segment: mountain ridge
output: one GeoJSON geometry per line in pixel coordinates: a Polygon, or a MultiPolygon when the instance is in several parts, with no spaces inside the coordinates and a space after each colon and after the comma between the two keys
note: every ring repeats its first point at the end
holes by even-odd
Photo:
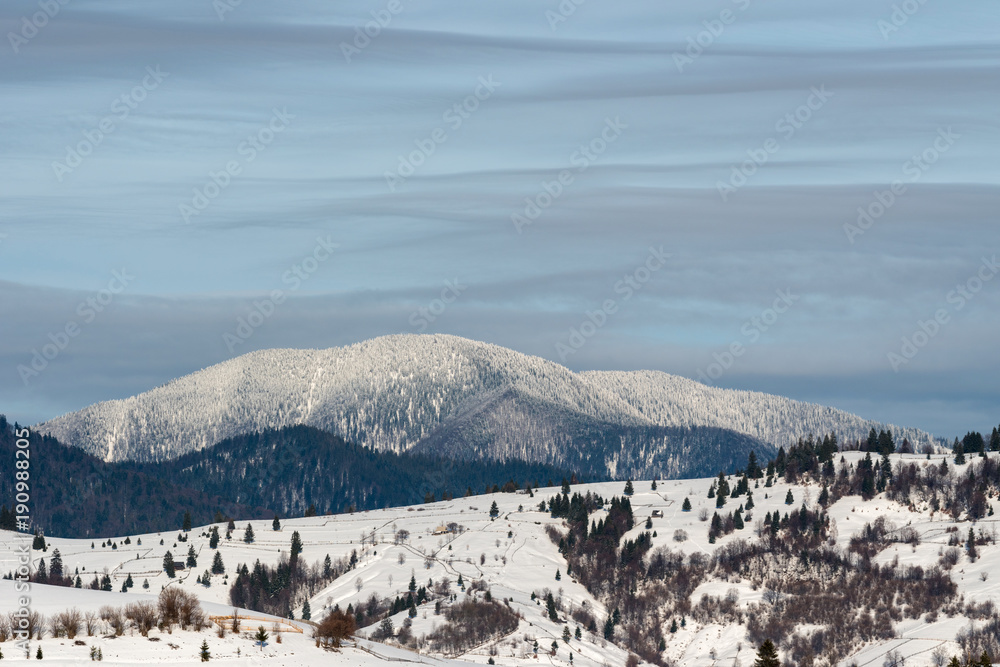
{"type": "Polygon", "coordinates": [[[852,439],[866,437],[869,429],[891,429],[898,440],[907,437],[917,446],[933,440],[929,434],[861,418],[839,410],[762,393],[712,388],[688,379],[656,371],[589,371],[576,373],[556,363],[495,345],[448,335],[397,334],[323,350],[274,349],[251,352],[179,378],[136,396],[98,403],[37,425],[37,429],[108,460],[164,461],[241,434],[299,424],[309,425],[377,450],[398,452],[433,447],[460,458],[507,455],[564,466],[574,447],[593,446],[591,474],[602,469],[610,476],[691,474],[678,457],[684,435],[694,434],[724,458],[743,457],[754,448],[761,457],[811,431],[852,439]],[[650,454],[648,441],[662,435],[657,451],[650,454]],[[617,470],[617,460],[630,462],[617,470]]]}

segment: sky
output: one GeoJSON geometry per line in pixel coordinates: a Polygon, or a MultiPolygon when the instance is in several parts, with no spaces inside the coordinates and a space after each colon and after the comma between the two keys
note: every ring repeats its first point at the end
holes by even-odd
{"type": "Polygon", "coordinates": [[[1000,7],[995,2],[738,0],[609,3],[602,0],[486,0],[474,3],[384,0],[345,3],[206,0],[130,2],[5,0],[0,15],[0,411],[24,423],[38,422],[101,400],[126,397],[248,351],[277,347],[327,348],[392,333],[449,333],[499,344],[575,369],[657,369],[723,386],[781,394],[952,437],[1000,424],[1000,276],[997,214],[1000,87],[1000,7]]]}

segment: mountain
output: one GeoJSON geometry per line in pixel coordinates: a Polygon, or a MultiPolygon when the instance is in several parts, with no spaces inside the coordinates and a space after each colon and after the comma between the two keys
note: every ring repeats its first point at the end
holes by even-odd
{"type": "Polygon", "coordinates": [[[679,477],[710,473],[743,462],[751,449],[763,458],[805,434],[834,432],[846,439],[865,438],[870,428],[886,429],[917,444],[931,441],[929,434],[875,422],[837,410],[758,393],[713,388],[660,372],[573,372],[553,362],[493,345],[445,335],[392,335],[330,350],[266,350],[249,353],[178,379],[132,398],[103,402],[38,425],[37,429],[107,460],[166,461],[237,435],[306,423],[377,451],[423,451],[459,458],[520,459],[573,468],[590,475],[679,477]]]}

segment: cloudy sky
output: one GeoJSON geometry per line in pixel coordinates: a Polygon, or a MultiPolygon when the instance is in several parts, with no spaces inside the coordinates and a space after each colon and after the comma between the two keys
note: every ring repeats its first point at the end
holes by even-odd
{"type": "Polygon", "coordinates": [[[611,3],[601,0],[488,0],[472,3],[388,0],[343,3],[210,0],[123,2],[71,0],[54,11],[33,0],[7,0],[0,5],[0,380],[0,411],[29,424],[100,400],[130,395],[249,350],[273,347],[331,347],[390,333],[446,332],[500,344],[578,369],[653,369],[827,404],[950,437],[1000,423],[1000,276],[997,214],[1000,87],[1000,6],[990,0],[893,4],[890,0],[729,0],[611,3]]]}

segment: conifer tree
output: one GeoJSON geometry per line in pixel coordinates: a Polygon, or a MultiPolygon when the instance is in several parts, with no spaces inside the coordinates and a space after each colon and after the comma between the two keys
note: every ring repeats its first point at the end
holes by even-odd
{"type": "Polygon", "coordinates": [[[652,491],[656,491],[657,489],[657,483],[655,479],[653,479],[651,485],[651,489],[652,491]]]}
{"type": "Polygon", "coordinates": [[[254,532],[251,524],[248,523],[244,534],[243,541],[248,544],[253,543],[255,540],[254,532]]]}
{"type": "Polygon", "coordinates": [[[757,659],[754,664],[754,667],[780,667],[780,663],[774,643],[768,638],[760,647],[757,654],[757,659]]]}
{"type": "Polygon", "coordinates": [[[303,605],[302,614],[302,620],[311,620],[311,610],[308,598],[306,599],[303,605]]]}
{"type": "Polygon", "coordinates": [[[785,500],[785,505],[790,505],[794,503],[794,500],[793,495],[791,489],[788,489],[785,500]]]}
{"type": "Polygon", "coordinates": [[[280,520],[276,513],[272,522],[272,529],[275,531],[279,531],[281,527],[280,520]]]}
{"type": "Polygon", "coordinates": [[[625,486],[624,491],[624,495],[629,496],[633,495],[634,491],[632,479],[628,479],[625,486]]]}
{"type": "Polygon", "coordinates": [[[554,622],[558,620],[558,615],[553,596],[552,596],[551,592],[546,595],[546,609],[550,620],[554,622]]]}
{"type": "Polygon", "coordinates": [[[211,568],[213,574],[223,574],[225,571],[225,569],[220,551],[216,551],[214,556],[213,561],[211,568]]]}
{"type": "Polygon", "coordinates": [[[190,531],[192,527],[192,517],[189,511],[185,511],[183,518],[183,531],[186,532],[190,531]]]}
{"type": "Polygon", "coordinates": [[[53,582],[60,582],[62,579],[64,574],[63,569],[63,563],[59,549],[55,549],[52,555],[49,570],[49,574],[53,582]]]}
{"type": "Polygon", "coordinates": [[[186,559],[186,566],[190,568],[196,567],[197,565],[196,555],[194,550],[193,545],[189,545],[189,548],[186,559]]]}
{"type": "Polygon", "coordinates": [[[163,561],[163,568],[169,578],[175,578],[175,571],[174,560],[171,552],[167,551],[164,556],[163,561]]]}
{"type": "Polygon", "coordinates": [[[202,662],[206,662],[210,661],[211,656],[207,642],[207,640],[203,640],[203,642],[201,646],[199,655],[202,662]]]}
{"type": "Polygon", "coordinates": [[[495,500],[494,500],[491,506],[489,514],[491,518],[491,520],[496,518],[499,514],[499,509],[497,504],[495,500]]]}
{"type": "Polygon", "coordinates": [[[682,511],[687,512],[691,511],[692,507],[692,505],[688,497],[685,497],[684,501],[682,505],[682,511]]]}
{"type": "Polygon", "coordinates": [[[211,549],[217,549],[220,539],[219,531],[217,526],[212,526],[210,532],[210,536],[209,545],[211,549]]]}

